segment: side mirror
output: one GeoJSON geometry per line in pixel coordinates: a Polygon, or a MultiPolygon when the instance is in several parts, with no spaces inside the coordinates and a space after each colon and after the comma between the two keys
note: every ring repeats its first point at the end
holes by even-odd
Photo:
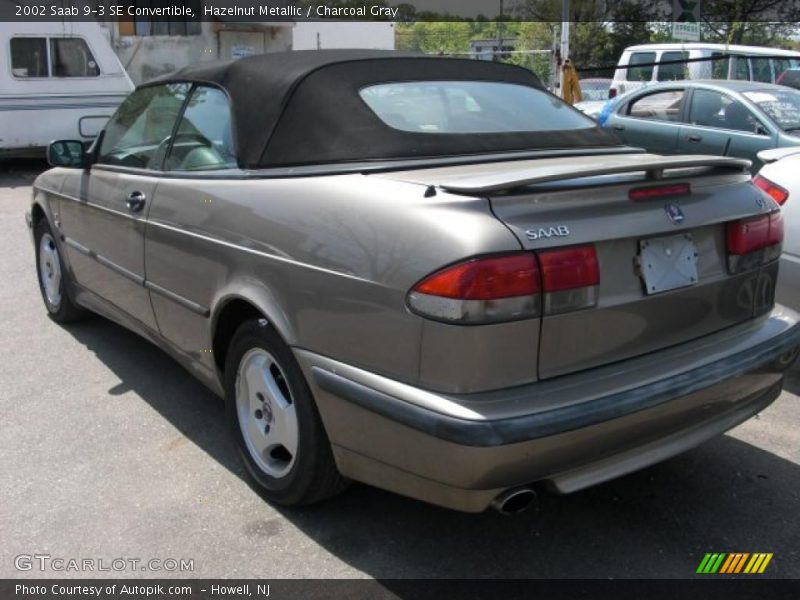
{"type": "Polygon", "coordinates": [[[87,163],[83,142],[76,140],[58,140],[50,143],[47,149],[47,159],[49,164],[54,167],[84,168],[87,163]]]}

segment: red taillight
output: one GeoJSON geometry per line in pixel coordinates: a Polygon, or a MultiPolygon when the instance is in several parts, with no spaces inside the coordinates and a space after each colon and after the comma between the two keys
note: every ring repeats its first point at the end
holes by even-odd
{"type": "Polygon", "coordinates": [[[471,259],[440,270],[425,278],[410,291],[408,297],[409,307],[417,313],[430,318],[461,324],[480,324],[529,318],[587,308],[596,304],[596,287],[599,283],[599,267],[594,245],[571,247],[471,259]]]}
{"type": "Polygon", "coordinates": [[[608,97],[610,99],[615,98],[617,95],[617,91],[616,89],[612,87],[613,88],[609,88],[608,97]]]}
{"type": "Polygon", "coordinates": [[[787,200],[789,195],[788,191],[760,175],[756,175],[753,179],[754,184],[774,199],[779,205],[783,205],[787,200]]]}
{"type": "Polygon", "coordinates": [[[537,294],[540,290],[538,267],[535,256],[531,253],[521,253],[507,256],[475,259],[446,268],[426,278],[416,286],[413,291],[424,294],[448,298],[467,300],[488,300],[537,294]]]}
{"type": "Polygon", "coordinates": [[[784,222],[782,212],[775,212],[770,214],[770,228],[766,246],[773,246],[777,244],[782,244],[784,237],[784,222]]]}
{"type": "Polygon", "coordinates": [[[541,266],[543,292],[555,292],[599,285],[599,268],[595,248],[592,244],[551,250],[541,251],[538,254],[541,266]]]}
{"type": "Polygon", "coordinates": [[[690,194],[690,185],[687,183],[680,183],[676,184],[662,185],[637,188],[629,190],[629,199],[633,201],[638,201],[659,198],[677,196],[681,196],[690,194]]]}
{"type": "Polygon", "coordinates": [[[779,210],[771,213],[748,219],[728,223],[726,232],[728,257],[728,271],[733,274],[755,269],[776,259],[780,256],[784,234],[783,229],[783,218],[779,210]]]}

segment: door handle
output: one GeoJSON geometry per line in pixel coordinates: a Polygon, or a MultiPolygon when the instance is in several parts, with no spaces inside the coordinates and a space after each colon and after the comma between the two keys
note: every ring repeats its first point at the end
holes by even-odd
{"type": "Polygon", "coordinates": [[[615,124],[614,126],[613,124],[613,129],[617,131],[621,131],[625,130],[625,126],[620,124],[615,124]]]}
{"type": "Polygon", "coordinates": [[[698,142],[702,141],[702,137],[700,135],[692,134],[687,137],[687,140],[691,142],[698,142]]]}
{"type": "Polygon", "coordinates": [[[131,212],[140,212],[144,208],[146,201],[146,196],[143,192],[137,191],[133,191],[127,196],[126,201],[126,205],[131,212]]]}

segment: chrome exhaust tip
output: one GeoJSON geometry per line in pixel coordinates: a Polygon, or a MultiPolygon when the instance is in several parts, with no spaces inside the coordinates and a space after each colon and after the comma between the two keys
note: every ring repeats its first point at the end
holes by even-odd
{"type": "Polygon", "coordinates": [[[491,502],[491,507],[500,513],[506,515],[518,514],[529,508],[536,501],[536,492],[531,488],[525,486],[520,488],[514,488],[507,490],[499,495],[491,502]]]}

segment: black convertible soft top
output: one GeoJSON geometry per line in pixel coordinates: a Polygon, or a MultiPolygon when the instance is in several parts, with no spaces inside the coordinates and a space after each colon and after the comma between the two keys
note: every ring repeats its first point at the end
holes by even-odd
{"type": "Polygon", "coordinates": [[[387,82],[456,80],[508,82],[544,89],[534,74],[520,67],[484,61],[404,54],[392,51],[360,50],[313,50],[265,54],[232,61],[201,63],[184,68],[146,84],[153,85],[168,82],[192,82],[216,85],[225,90],[231,100],[234,138],[240,167],[249,169],[308,165],[341,162],[435,157],[559,148],[620,146],[614,137],[597,127],[567,131],[451,134],[401,131],[386,124],[367,106],[358,93],[365,86],[387,82]]]}

